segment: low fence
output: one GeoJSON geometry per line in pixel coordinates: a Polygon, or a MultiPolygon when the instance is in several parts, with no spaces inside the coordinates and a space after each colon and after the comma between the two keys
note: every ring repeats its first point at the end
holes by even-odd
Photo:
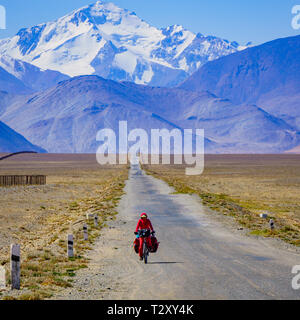
{"type": "Polygon", "coordinates": [[[27,185],[45,185],[46,183],[46,176],[42,175],[6,175],[4,176],[0,176],[0,186],[8,186],[27,185]]]}

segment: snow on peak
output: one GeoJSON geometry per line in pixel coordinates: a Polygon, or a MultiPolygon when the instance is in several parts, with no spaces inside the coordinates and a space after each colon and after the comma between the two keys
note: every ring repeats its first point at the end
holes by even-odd
{"type": "Polygon", "coordinates": [[[5,54],[32,64],[40,68],[55,70],[71,76],[94,74],[117,81],[129,81],[156,86],[168,86],[177,84],[186,78],[200,66],[209,61],[239,50],[238,45],[218,38],[212,37],[197,36],[180,25],[174,25],[163,29],[159,29],[150,25],[138,17],[135,13],[117,6],[111,2],[96,1],[97,2],[74,11],[54,21],[20,30],[15,37],[0,41],[0,55],[5,54]]]}

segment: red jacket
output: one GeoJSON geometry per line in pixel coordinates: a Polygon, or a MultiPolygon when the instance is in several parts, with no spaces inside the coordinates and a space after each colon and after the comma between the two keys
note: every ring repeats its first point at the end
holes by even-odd
{"type": "Polygon", "coordinates": [[[137,224],[136,231],[137,232],[139,231],[137,230],[147,229],[151,229],[151,231],[153,231],[153,227],[150,220],[146,218],[147,219],[140,219],[137,224]]]}

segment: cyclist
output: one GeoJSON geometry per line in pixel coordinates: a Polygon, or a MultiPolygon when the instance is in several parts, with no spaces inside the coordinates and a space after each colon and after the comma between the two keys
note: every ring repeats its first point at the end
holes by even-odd
{"type": "MultiPolygon", "coordinates": [[[[152,225],[151,221],[149,220],[147,214],[142,212],[141,217],[138,222],[137,225],[135,233],[137,235],[139,230],[149,229],[152,231],[150,232],[155,232],[152,225]]],[[[143,243],[144,239],[141,237],[139,237],[139,254],[140,260],[143,260],[143,243]]],[[[151,238],[149,237],[148,236],[146,240],[148,246],[151,247],[151,238]]]]}

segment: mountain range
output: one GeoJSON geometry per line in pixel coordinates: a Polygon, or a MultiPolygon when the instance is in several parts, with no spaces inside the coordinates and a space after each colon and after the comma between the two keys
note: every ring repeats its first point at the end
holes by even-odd
{"type": "MultiPolygon", "coordinates": [[[[10,74],[12,76],[21,81],[25,87],[22,91],[22,93],[27,92],[31,92],[44,90],[55,85],[59,82],[65,80],[69,78],[68,76],[56,71],[50,70],[44,70],[37,67],[33,65],[20,60],[15,59],[9,56],[1,55],[0,58],[0,67],[10,74]]],[[[9,90],[13,93],[21,93],[17,88],[14,90],[9,90]]]]}
{"type": "Polygon", "coordinates": [[[300,143],[300,135],[287,123],[269,114],[255,105],[235,105],[230,100],[222,99],[208,92],[193,92],[179,88],[157,88],[126,82],[121,83],[101,78],[97,76],[80,76],[62,82],[48,90],[29,96],[10,105],[1,117],[2,120],[33,143],[38,145],[53,153],[91,153],[97,151],[96,133],[103,128],[111,128],[117,132],[119,121],[128,120],[128,130],[139,128],[146,130],[149,135],[151,129],[168,128],[193,129],[202,128],[206,129],[207,151],[214,152],[259,152],[281,152],[294,147],[300,143]]]}
{"type": "Polygon", "coordinates": [[[118,7],[112,3],[99,1],[94,4],[79,9],[55,21],[27,28],[22,29],[12,38],[0,40],[0,55],[7,55],[11,57],[34,65],[44,70],[54,70],[72,77],[80,75],[98,75],[105,78],[120,81],[130,81],[140,84],[148,84],[152,86],[175,86],[184,80],[201,66],[207,62],[232,53],[245,48],[236,43],[211,36],[205,36],[199,33],[195,34],[178,25],[160,29],[150,25],[138,17],[135,13],[118,7]]]}
{"type": "Polygon", "coordinates": [[[55,21],[19,31],[14,38],[0,40],[0,113],[2,142],[3,146],[17,146],[22,142],[31,150],[38,145],[41,149],[57,153],[95,153],[99,144],[96,140],[98,129],[111,128],[117,132],[119,121],[128,120],[128,129],[143,128],[150,134],[151,129],[205,129],[205,139],[206,153],[275,153],[298,149],[300,145],[300,108],[299,104],[300,86],[300,36],[279,39],[254,47],[241,47],[237,43],[192,33],[178,25],[162,29],[153,27],[137,17],[134,13],[111,4],[98,1],[94,4],[80,9],[55,21]]]}
{"type": "Polygon", "coordinates": [[[296,129],[300,131],[300,36],[296,36],[276,40],[254,47],[245,50],[207,63],[182,84],[179,87],[189,90],[198,91],[208,90],[223,98],[227,98],[238,104],[243,103],[254,104],[258,105],[266,111],[284,120],[296,129]]]}

